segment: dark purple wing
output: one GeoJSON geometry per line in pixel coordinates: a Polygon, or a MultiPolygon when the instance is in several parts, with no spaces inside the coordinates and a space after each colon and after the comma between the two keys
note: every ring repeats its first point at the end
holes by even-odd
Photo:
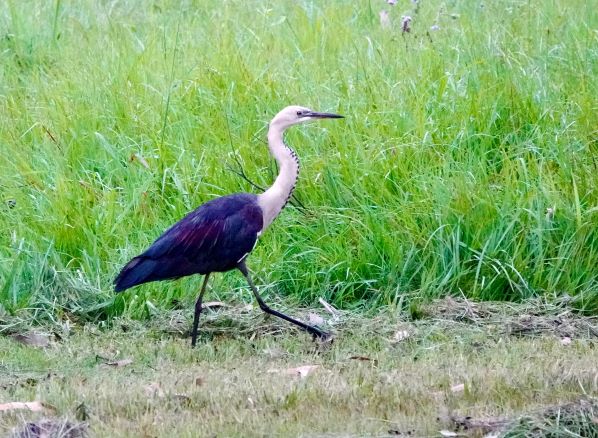
{"type": "Polygon", "coordinates": [[[123,269],[115,281],[115,289],[119,291],[146,282],[180,277],[197,273],[201,274],[226,271],[235,268],[238,264],[254,247],[259,233],[263,227],[263,213],[257,202],[257,196],[249,194],[235,194],[212,200],[202,205],[175,224],[161,236],[143,253],[129,262],[123,269]]]}

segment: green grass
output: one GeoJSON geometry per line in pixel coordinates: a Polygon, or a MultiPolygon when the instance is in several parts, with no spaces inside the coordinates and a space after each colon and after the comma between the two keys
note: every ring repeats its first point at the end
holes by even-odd
{"type": "MultiPolygon", "coordinates": [[[[571,332],[572,343],[566,345],[554,332],[544,336],[513,336],[506,333],[526,312],[539,311],[531,319],[537,323],[563,318],[560,328],[574,323],[589,323],[597,330],[596,319],[585,321],[561,308],[557,315],[543,314],[542,306],[479,306],[474,303],[436,302],[433,309],[443,308],[446,314],[413,321],[392,309],[385,309],[370,319],[345,314],[334,326],[337,336],[333,344],[320,348],[305,335],[274,318],[266,319],[257,307],[252,310],[237,308],[206,311],[198,347],[190,350],[188,336],[175,335],[182,326],[166,311],[150,323],[116,318],[108,331],[93,323],[79,330],[55,329],[62,337],[43,350],[17,344],[10,337],[0,337],[0,402],[41,400],[49,409],[41,414],[16,411],[0,414],[0,436],[26,422],[38,422],[40,417],[59,423],[86,421],[92,436],[130,437],[201,436],[261,437],[268,436],[338,437],[389,436],[438,437],[441,430],[458,431],[462,436],[480,437],[491,431],[509,437],[598,437],[598,396],[596,335],[583,330],[571,332]],[[307,365],[320,366],[305,378],[286,374],[287,369],[307,365]],[[131,359],[129,366],[111,367],[104,361],[131,359]],[[494,426],[462,429],[462,421],[494,426]],[[399,343],[394,341],[396,331],[407,333],[399,343]],[[471,309],[466,323],[461,317],[471,309]]],[[[182,314],[188,319],[191,309],[182,314]]]]}
{"type": "MultiPolygon", "coordinates": [[[[152,242],[165,228],[199,204],[218,195],[255,189],[235,173],[242,169],[256,185],[267,186],[277,171],[264,144],[266,123],[280,108],[293,103],[347,115],[346,121],[294,129],[287,138],[302,159],[302,173],[296,196],[304,208],[287,208],[260,242],[249,263],[267,289],[307,304],[321,296],[340,307],[393,304],[454,293],[481,300],[522,300],[535,295],[571,295],[578,309],[598,310],[598,162],[598,9],[582,0],[458,1],[421,0],[417,6],[405,0],[393,8],[384,2],[246,1],[7,1],[0,8],[0,316],[25,312],[31,317],[62,320],[76,315],[101,319],[121,313],[137,319],[156,308],[171,308],[174,298],[190,304],[198,288],[198,280],[143,286],[114,301],[110,282],[122,265],[152,242]],[[411,34],[400,34],[400,18],[407,13],[413,17],[411,34]],[[382,29],[378,15],[381,9],[389,10],[392,27],[382,29]],[[552,220],[545,218],[548,207],[557,207],[552,220]]],[[[230,273],[214,281],[214,297],[246,294],[241,277],[230,273]]]]}

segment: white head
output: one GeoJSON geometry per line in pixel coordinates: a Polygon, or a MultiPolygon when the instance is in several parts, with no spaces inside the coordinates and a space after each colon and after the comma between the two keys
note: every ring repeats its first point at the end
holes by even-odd
{"type": "Polygon", "coordinates": [[[271,121],[270,126],[275,126],[281,131],[293,125],[299,124],[326,118],[343,118],[343,116],[337,114],[316,112],[306,107],[297,106],[289,106],[280,111],[271,121]]]}

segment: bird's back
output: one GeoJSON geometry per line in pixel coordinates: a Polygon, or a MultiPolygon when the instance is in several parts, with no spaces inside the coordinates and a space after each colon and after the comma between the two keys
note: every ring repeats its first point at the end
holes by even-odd
{"type": "Polygon", "coordinates": [[[252,250],[263,227],[263,213],[257,202],[257,195],[240,193],[213,199],[200,206],[182,219],[165,232],[144,252],[130,261],[115,279],[115,291],[121,291],[142,283],[175,278],[195,274],[205,274],[211,272],[222,272],[235,268],[242,259],[252,250]]]}

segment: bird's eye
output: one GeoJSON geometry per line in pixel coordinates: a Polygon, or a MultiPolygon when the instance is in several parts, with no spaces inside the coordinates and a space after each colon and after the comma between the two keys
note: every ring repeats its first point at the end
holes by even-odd
{"type": "Polygon", "coordinates": [[[303,112],[301,111],[297,111],[297,116],[302,116],[303,114],[303,112]]]}

